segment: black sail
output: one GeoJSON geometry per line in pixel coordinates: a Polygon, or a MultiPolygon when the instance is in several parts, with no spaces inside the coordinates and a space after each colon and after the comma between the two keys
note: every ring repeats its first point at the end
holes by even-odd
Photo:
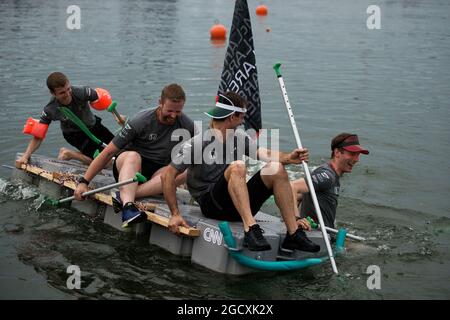
{"type": "Polygon", "coordinates": [[[261,108],[258,79],[250,16],[246,0],[236,0],[232,25],[222,73],[218,93],[224,93],[229,90],[238,93],[248,101],[247,112],[245,119],[245,129],[254,128],[258,133],[262,126],[261,115],[261,108]]]}

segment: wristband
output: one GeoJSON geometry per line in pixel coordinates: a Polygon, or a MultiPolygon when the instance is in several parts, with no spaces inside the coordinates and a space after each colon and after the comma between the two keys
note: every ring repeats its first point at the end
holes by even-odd
{"type": "Polygon", "coordinates": [[[89,185],[90,181],[86,180],[83,176],[78,179],[78,183],[80,184],[84,183],[83,184],[89,185]]]}

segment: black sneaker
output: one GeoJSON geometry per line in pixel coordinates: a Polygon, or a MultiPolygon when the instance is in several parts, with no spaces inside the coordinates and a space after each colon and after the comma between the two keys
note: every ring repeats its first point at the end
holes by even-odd
{"type": "Polygon", "coordinates": [[[297,250],[309,252],[316,252],[320,251],[320,245],[318,245],[313,242],[309,239],[307,237],[304,231],[300,229],[297,229],[295,233],[291,235],[287,232],[286,236],[283,242],[282,247],[284,249],[293,250],[297,250]]]}
{"type": "Polygon", "coordinates": [[[271,248],[270,244],[266,240],[263,235],[263,231],[258,224],[257,224],[250,226],[249,231],[245,232],[243,246],[248,248],[251,251],[263,251],[270,250],[271,248]]]}

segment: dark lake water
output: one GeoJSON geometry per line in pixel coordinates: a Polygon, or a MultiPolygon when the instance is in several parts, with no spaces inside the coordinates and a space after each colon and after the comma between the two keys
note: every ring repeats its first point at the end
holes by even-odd
{"type": "MultiPolygon", "coordinates": [[[[337,223],[368,238],[368,248],[352,251],[337,260],[341,276],[332,276],[328,265],[293,273],[265,274],[235,277],[216,274],[147,244],[145,239],[136,239],[66,209],[36,211],[39,194],[31,187],[9,183],[9,169],[0,168],[0,299],[77,299],[81,298],[124,299],[450,299],[450,163],[448,159],[450,146],[450,3],[446,0],[377,0],[381,12],[381,30],[369,30],[366,25],[368,7],[373,1],[292,0],[280,1],[249,1],[263,113],[263,127],[280,129],[281,150],[293,149],[295,142],[272,65],[280,60],[283,64],[283,76],[304,145],[310,149],[310,166],[314,167],[328,159],[330,138],[342,131],[356,132],[371,154],[363,157],[352,173],[342,178],[337,223]],[[81,290],[68,290],[66,267],[71,264],[81,265],[84,285],[81,290]],[[381,290],[369,290],[366,285],[368,265],[379,265],[382,276],[381,290]],[[269,15],[263,18],[255,16],[255,7],[261,3],[269,6],[269,15]]],[[[203,113],[214,103],[227,46],[210,43],[208,30],[217,20],[230,28],[235,1],[186,0],[174,1],[76,1],[81,10],[81,30],[68,30],[66,10],[74,1],[26,0],[5,0],[0,5],[0,164],[12,165],[16,153],[24,151],[29,140],[21,131],[28,116],[37,117],[50,97],[44,81],[50,72],[59,71],[66,73],[73,84],[107,88],[118,103],[118,111],[131,116],[143,108],[157,105],[162,86],[172,82],[180,83],[188,94],[184,111],[196,120],[208,121],[203,113]]],[[[45,141],[37,153],[56,157],[60,147],[67,146],[57,124],[52,124],[45,141]]],[[[96,112],[112,130],[119,129],[109,114],[96,112]]],[[[291,177],[299,177],[301,169],[290,167],[291,177]]],[[[273,206],[267,205],[266,211],[274,211],[273,206]]]]}

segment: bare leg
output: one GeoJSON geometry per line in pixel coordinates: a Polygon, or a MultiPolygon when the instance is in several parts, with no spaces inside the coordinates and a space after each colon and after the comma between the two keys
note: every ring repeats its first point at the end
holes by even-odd
{"type": "MultiPolygon", "coordinates": [[[[161,176],[164,171],[167,167],[163,167],[156,171],[150,180],[138,186],[136,193],[136,198],[140,198],[153,195],[162,194],[162,189],[161,176]]],[[[187,172],[188,171],[184,171],[184,172],[176,176],[175,182],[176,186],[178,186],[186,182],[187,172]]]]}
{"type": "MultiPolygon", "coordinates": [[[[296,217],[300,217],[299,207],[302,201],[303,197],[303,193],[304,193],[308,192],[308,188],[304,179],[302,178],[292,181],[291,180],[291,185],[293,193],[294,201],[294,209],[295,215],[296,217]]],[[[306,219],[302,219],[300,220],[296,220],[297,224],[300,228],[310,230],[310,228],[305,228],[305,224],[309,225],[308,223],[304,221],[306,219]]]]}
{"type": "Polygon", "coordinates": [[[257,224],[251,212],[249,197],[246,181],[246,170],[245,163],[241,161],[233,161],[224,172],[225,179],[226,179],[228,183],[228,190],[231,198],[235,207],[239,213],[243,221],[245,231],[248,232],[250,226],[257,224]]]}
{"type": "Polygon", "coordinates": [[[299,206],[301,202],[303,197],[302,193],[296,193],[298,192],[294,189],[294,185],[291,181],[291,186],[293,191],[294,207],[294,212],[296,219],[297,226],[302,229],[309,230],[310,230],[310,227],[305,227],[305,224],[309,225],[304,220],[306,219],[299,219],[300,217],[300,213],[299,206]]]}
{"type": "Polygon", "coordinates": [[[299,206],[302,200],[302,193],[298,192],[296,188],[296,186],[294,182],[291,182],[291,186],[293,194],[294,204],[294,212],[296,217],[299,217],[300,215],[299,210],[299,206]]]}
{"type": "Polygon", "coordinates": [[[298,209],[298,200],[297,191],[293,188],[292,181],[291,183],[292,192],[292,196],[294,199],[294,213],[296,217],[299,217],[300,215],[300,213],[298,209]]]}
{"type": "Polygon", "coordinates": [[[261,178],[266,187],[273,190],[275,201],[285,222],[288,232],[292,235],[298,228],[295,220],[294,211],[294,203],[293,192],[288,177],[287,173],[283,165],[278,162],[271,162],[264,167],[261,171],[261,178]],[[269,174],[263,174],[265,173],[271,173],[269,174]]]}
{"type": "Polygon", "coordinates": [[[87,165],[89,165],[92,161],[92,159],[81,153],[82,152],[72,150],[62,147],[59,152],[58,159],[61,160],[70,160],[72,159],[77,160],[87,165]]]}
{"type": "MultiPolygon", "coordinates": [[[[135,177],[136,173],[141,171],[141,159],[140,155],[136,152],[132,151],[127,151],[120,154],[116,160],[116,166],[118,170],[119,174],[119,182],[135,177]]],[[[122,200],[123,204],[130,202],[134,202],[137,188],[138,188],[138,183],[131,183],[120,187],[120,196],[122,200]]]]}

